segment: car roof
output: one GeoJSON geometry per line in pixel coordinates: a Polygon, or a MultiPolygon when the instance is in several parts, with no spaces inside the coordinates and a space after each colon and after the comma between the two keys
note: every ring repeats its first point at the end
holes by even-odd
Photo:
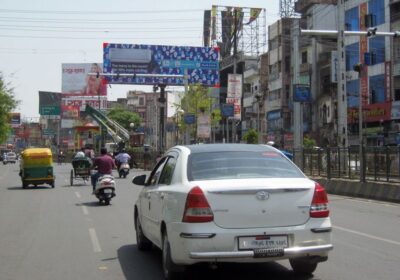
{"type": "Polygon", "coordinates": [[[195,145],[191,145],[183,146],[189,150],[191,154],[197,153],[214,152],[253,152],[272,151],[277,150],[272,147],[267,145],[257,144],[238,144],[231,143],[227,144],[207,144],[195,145]]]}

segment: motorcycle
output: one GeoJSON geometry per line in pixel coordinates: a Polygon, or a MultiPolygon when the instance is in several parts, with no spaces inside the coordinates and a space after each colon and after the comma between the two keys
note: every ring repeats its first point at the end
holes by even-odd
{"type": "Polygon", "coordinates": [[[111,175],[104,175],[100,177],[99,178],[96,184],[95,192],[94,193],[98,200],[99,198],[99,203],[105,202],[105,205],[109,205],[112,198],[116,195],[115,192],[115,184],[114,177],[111,175]]]}
{"type": "Polygon", "coordinates": [[[121,177],[126,178],[126,177],[129,173],[130,167],[129,163],[121,163],[121,164],[118,171],[120,179],[121,177]]]}

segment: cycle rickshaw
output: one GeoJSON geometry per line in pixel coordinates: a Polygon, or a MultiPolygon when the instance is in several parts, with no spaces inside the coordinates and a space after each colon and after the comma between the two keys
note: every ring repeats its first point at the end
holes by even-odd
{"type": "Polygon", "coordinates": [[[91,173],[92,161],[90,158],[86,157],[81,157],[77,158],[77,157],[72,160],[72,164],[73,168],[70,172],[70,185],[73,186],[74,179],[79,179],[83,180],[86,185],[86,181],[90,180],[91,173]]]}

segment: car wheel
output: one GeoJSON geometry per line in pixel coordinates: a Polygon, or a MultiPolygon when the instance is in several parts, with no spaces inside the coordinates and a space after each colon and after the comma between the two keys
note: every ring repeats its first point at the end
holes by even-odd
{"type": "Polygon", "coordinates": [[[165,231],[163,235],[162,254],[162,263],[164,278],[167,280],[173,280],[182,279],[184,268],[183,266],[177,265],[174,263],[171,257],[171,253],[170,246],[166,232],[165,231]]]}
{"type": "Polygon", "coordinates": [[[104,200],[105,204],[106,205],[110,205],[110,200],[111,199],[107,198],[104,200]]]}
{"type": "Polygon", "coordinates": [[[313,262],[306,258],[300,258],[298,259],[289,259],[290,264],[293,270],[296,274],[307,275],[309,275],[313,273],[316,269],[318,264],[317,262],[313,262]]]}
{"type": "Polygon", "coordinates": [[[51,188],[55,188],[55,183],[54,180],[51,184],[51,188]]]}
{"type": "Polygon", "coordinates": [[[137,248],[141,251],[149,250],[151,248],[152,244],[150,240],[143,234],[142,228],[140,222],[139,216],[137,214],[135,225],[137,248]]]}
{"type": "Polygon", "coordinates": [[[24,189],[28,187],[28,183],[24,182],[23,181],[22,188],[24,189]]]}

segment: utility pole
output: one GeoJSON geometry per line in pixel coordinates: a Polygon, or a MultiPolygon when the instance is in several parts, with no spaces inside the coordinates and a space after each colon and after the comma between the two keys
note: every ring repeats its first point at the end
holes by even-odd
{"type": "MultiPolygon", "coordinates": [[[[188,71],[186,67],[184,70],[184,83],[185,101],[185,113],[188,114],[189,112],[189,108],[188,91],[188,71]]],[[[189,133],[189,128],[187,123],[185,126],[185,139],[184,144],[186,145],[190,144],[189,138],[190,134],[189,133]]]]}
{"type": "Polygon", "coordinates": [[[160,104],[159,117],[160,128],[159,135],[160,139],[159,137],[160,148],[159,151],[162,152],[164,152],[165,146],[165,104],[166,100],[165,95],[165,91],[166,85],[162,84],[160,86],[159,84],[160,92],[160,96],[158,100],[160,104]]]}
{"type": "Polygon", "coordinates": [[[346,59],[344,43],[344,25],[344,16],[345,12],[344,7],[344,0],[339,0],[337,4],[338,10],[338,36],[337,40],[338,56],[338,65],[337,98],[337,102],[338,120],[337,124],[338,128],[338,146],[343,148],[348,146],[348,140],[347,117],[347,107],[346,84],[346,63],[345,59],[346,59]]]}
{"type": "MultiPolygon", "coordinates": [[[[237,71],[237,9],[234,9],[234,37],[233,56],[233,74],[236,75],[237,71]]],[[[232,143],[236,143],[236,122],[235,117],[233,117],[232,122],[232,143]]],[[[240,105],[241,107],[241,102],[240,105]]]]}
{"type": "MultiPolygon", "coordinates": [[[[363,143],[363,134],[362,129],[363,123],[362,102],[362,96],[361,91],[360,89],[359,94],[358,120],[359,130],[359,155],[360,167],[359,165],[360,171],[360,182],[365,182],[364,167],[363,143]]],[[[363,65],[361,64],[357,64],[353,66],[354,71],[358,72],[359,78],[360,80],[363,73],[363,65]]]]}
{"type": "MultiPolygon", "coordinates": [[[[302,169],[303,147],[303,115],[302,104],[299,102],[294,102],[293,118],[294,134],[294,148],[298,156],[295,157],[295,163],[302,169]]],[[[292,87],[290,88],[292,98],[294,95],[294,85],[299,84],[299,24],[299,20],[293,20],[293,30],[292,28],[293,36],[293,53],[292,57],[293,73],[293,78],[292,87]]]]}

